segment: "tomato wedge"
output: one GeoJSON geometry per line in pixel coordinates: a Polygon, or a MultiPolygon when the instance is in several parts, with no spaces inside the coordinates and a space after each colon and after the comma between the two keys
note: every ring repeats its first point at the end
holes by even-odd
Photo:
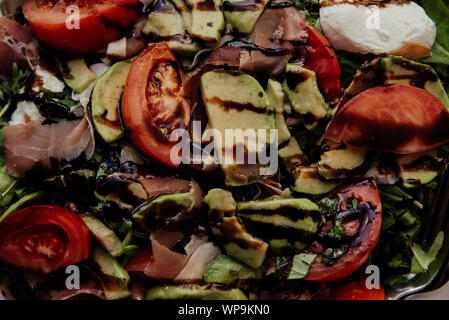
{"type": "Polygon", "coordinates": [[[341,71],[339,62],[337,57],[328,40],[318,31],[311,26],[307,26],[306,29],[309,35],[309,40],[308,45],[311,49],[307,58],[306,59],[304,67],[315,72],[317,75],[319,86],[325,97],[328,103],[335,104],[340,97],[341,93],[341,71]]]}
{"type": "MultiPolygon", "coordinates": [[[[335,198],[339,200],[337,216],[346,217],[350,219],[342,218],[344,229],[354,231],[354,225],[356,223],[355,234],[351,235],[352,243],[350,243],[346,253],[339,258],[333,265],[325,264],[320,254],[311,266],[307,275],[304,280],[316,282],[325,282],[340,279],[350,275],[362,266],[369,257],[372,251],[377,244],[381,230],[382,212],[381,203],[376,183],[372,178],[361,182],[344,187],[330,196],[330,198],[335,198]],[[357,209],[353,209],[352,199],[358,200],[357,209]]],[[[307,250],[316,253],[316,247],[326,247],[322,240],[319,240],[307,250]]],[[[326,223],[321,232],[324,239],[330,226],[326,223]]]]}
{"type": "Polygon", "coordinates": [[[383,288],[375,289],[368,289],[365,284],[365,279],[359,281],[354,281],[347,283],[341,285],[334,289],[331,293],[330,299],[335,300],[385,300],[385,293],[383,288]]]}
{"type": "Polygon", "coordinates": [[[30,25],[33,32],[39,40],[56,49],[67,52],[83,54],[97,51],[106,47],[108,43],[119,39],[131,26],[134,21],[137,17],[137,9],[139,5],[139,0],[110,0],[106,1],[94,0],[86,0],[73,2],[62,0],[25,0],[22,9],[25,16],[30,25]],[[69,6],[75,7],[79,8],[79,26],[75,24],[76,15],[75,11],[70,10],[69,6]]]}
{"type": "Polygon", "coordinates": [[[432,94],[421,88],[405,85],[393,85],[376,87],[363,91],[338,110],[326,131],[324,137],[330,140],[356,146],[387,152],[402,154],[418,153],[436,148],[449,142],[449,113],[443,104],[432,94]]]}
{"type": "Polygon", "coordinates": [[[88,228],[80,217],[67,209],[57,206],[47,206],[41,205],[22,209],[5,218],[0,224],[0,263],[26,271],[38,273],[47,273],[84,260],[89,257],[90,249],[90,234],[88,228]]]}
{"type": "Polygon", "coordinates": [[[190,106],[185,97],[182,85],[184,76],[177,64],[174,56],[165,42],[159,42],[150,46],[137,57],[132,66],[126,82],[122,98],[121,112],[124,125],[129,136],[135,145],[144,153],[151,158],[169,167],[175,168],[179,166],[179,154],[171,154],[172,149],[177,142],[175,129],[187,129],[190,119],[190,106]]]}

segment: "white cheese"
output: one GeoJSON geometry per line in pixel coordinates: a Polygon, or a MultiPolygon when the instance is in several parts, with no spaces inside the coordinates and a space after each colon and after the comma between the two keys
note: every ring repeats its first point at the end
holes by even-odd
{"type": "Polygon", "coordinates": [[[37,107],[34,102],[30,101],[19,101],[15,110],[11,116],[11,120],[9,121],[9,125],[26,124],[24,123],[31,122],[42,123],[46,119],[40,113],[37,107]]]}
{"type": "Polygon", "coordinates": [[[368,54],[380,55],[385,54],[411,55],[411,59],[428,55],[436,37],[436,27],[434,22],[428,17],[423,8],[413,2],[400,4],[396,3],[383,4],[382,6],[354,4],[352,0],[338,1],[320,0],[320,21],[323,32],[336,50],[341,50],[363,55],[368,54]]]}
{"type": "MultiPolygon", "coordinates": [[[[58,79],[55,75],[46,70],[43,69],[38,65],[35,70],[35,74],[40,78],[40,86],[44,88],[53,92],[62,92],[64,89],[64,83],[58,79]]],[[[38,92],[39,92],[39,87],[33,87],[33,91],[38,92]]]]}

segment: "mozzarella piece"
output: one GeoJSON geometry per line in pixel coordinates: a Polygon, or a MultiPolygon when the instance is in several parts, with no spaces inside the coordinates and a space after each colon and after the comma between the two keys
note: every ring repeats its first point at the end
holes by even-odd
{"type": "Polygon", "coordinates": [[[9,125],[25,124],[30,121],[38,123],[42,123],[46,118],[41,115],[35,103],[31,101],[19,101],[15,110],[11,116],[11,120],[9,121],[9,125]]]}
{"type": "Polygon", "coordinates": [[[320,0],[320,21],[322,29],[325,35],[335,49],[363,55],[370,54],[380,55],[385,54],[392,54],[401,55],[412,59],[416,59],[430,55],[431,49],[435,41],[437,31],[435,23],[428,17],[423,8],[414,2],[402,3],[383,3],[378,6],[374,5],[354,4],[352,0],[320,0]]]}
{"type": "MultiPolygon", "coordinates": [[[[43,69],[38,65],[36,68],[35,72],[36,76],[40,79],[39,84],[40,82],[40,87],[42,87],[53,92],[61,92],[63,91],[65,86],[63,82],[58,79],[55,75],[48,71],[43,69]]],[[[33,91],[38,92],[39,92],[39,86],[37,86],[32,88],[33,91]]]]}

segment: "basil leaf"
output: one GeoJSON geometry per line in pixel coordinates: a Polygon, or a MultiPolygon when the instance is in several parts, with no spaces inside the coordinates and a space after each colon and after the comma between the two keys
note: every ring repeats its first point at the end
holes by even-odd
{"type": "Polygon", "coordinates": [[[317,257],[317,255],[315,254],[306,254],[303,253],[296,255],[293,257],[293,261],[291,270],[287,278],[287,280],[291,280],[302,279],[308,274],[310,267],[313,263],[317,257]]]}
{"type": "Polygon", "coordinates": [[[449,65],[449,10],[448,5],[449,1],[445,0],[444,2],[441,0],[422,0],[421,3],[423,7],[432,20],[436,23],[437,29],[437,36],[436,41],[432,49],[432,56],[424,59],[423,62],[428,63],[435,63],[440,64],[449,65]]]}
{"type": "Polygon", "coordinates": [[[411,270],[412,273],[422,273],[428,270],[430,264],[436,260],[437,255],[439,251],[442,247],[444,238],[444,232],[439,232],[434,241],[428,252],[425,252],[419,244],[413,243],[411,248],[414,255],[412,259],[411,270]]]}

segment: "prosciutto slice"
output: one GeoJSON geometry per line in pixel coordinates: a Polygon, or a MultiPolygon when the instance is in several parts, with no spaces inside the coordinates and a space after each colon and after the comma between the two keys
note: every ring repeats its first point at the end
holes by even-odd
{"type": "MultiPolygon", "coordinates": [[[[173,251],[173,249],[183,237],[182,232],[175,232],[161,229],[151,235],[153,259],[150,264],[148,264],[144,271],[145,275],[150,278],[157,279],[175,279],[178,274],[184,269],[193,255],[207,243],[207,239],[202,237],[192,236],[191,240],[184,248],[186,254],[184,254],[173,251]]],[[[202,261],[206,259],[200,257],[202,261]]],[[[217,253],[214,249],[213,254],[217,253]]],[[[199,255],[204,256],[204,253],[199,255]]],[[[186,274],[183,278],[188,276],[186,274]]]]}
{"type": "Polygon", "coordinates": [[[9,174],[15,177],[24,177],[27,172],[34,168],[46,171],[51,171],[55,163],[63,160],[70,161],[78,157],[93,144],[90,129],[90,125],[85,116],[79,120],[63,120],[59,122],[48,125],[43,125],[34,122],[30,122],[23,124],[8,126],[3,129],[4,141],[7,162],[7,166],[9,174]]]}

